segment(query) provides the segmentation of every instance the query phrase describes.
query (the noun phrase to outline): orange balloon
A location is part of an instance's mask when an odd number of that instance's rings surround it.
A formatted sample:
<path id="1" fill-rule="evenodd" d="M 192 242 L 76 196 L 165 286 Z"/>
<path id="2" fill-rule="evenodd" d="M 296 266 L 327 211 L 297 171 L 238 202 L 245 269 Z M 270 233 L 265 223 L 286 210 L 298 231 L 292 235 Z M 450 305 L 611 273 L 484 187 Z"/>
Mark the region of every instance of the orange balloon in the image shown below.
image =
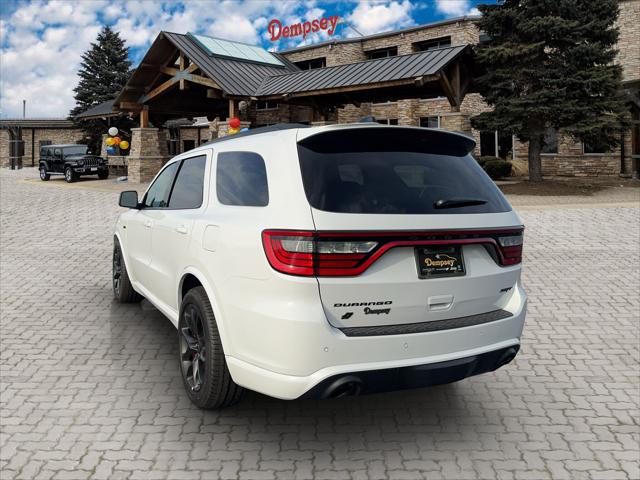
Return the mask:
<path id="1" fill-rule="evenodd" d="M 118 136 L 114 137 L 113 138 L 113 144 L 115 145 L 119 145 L 121 141 L 120 137 L 116 137 Z"/>

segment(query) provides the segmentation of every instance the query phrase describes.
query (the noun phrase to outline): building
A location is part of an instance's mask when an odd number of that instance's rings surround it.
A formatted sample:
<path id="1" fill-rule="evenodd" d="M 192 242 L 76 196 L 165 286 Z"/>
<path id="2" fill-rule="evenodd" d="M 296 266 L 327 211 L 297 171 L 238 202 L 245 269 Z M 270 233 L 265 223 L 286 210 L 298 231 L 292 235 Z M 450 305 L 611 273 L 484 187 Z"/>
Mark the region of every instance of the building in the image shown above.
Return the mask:
<path id="1" fill-rule="evenodd" d="M 259 47 L 195 34 L 160 33 L 117 98 L 93 108 L 81 115 L 86 118 L 109 118 L 116 116 L 134 119 L 140 127 L 132 129 L 130 156 L 119 161 L 127 163 L 131 182 L 148 181 L 171 156 L 226 133 L 228 119 L 237 115 L 248 128 L 283 122 L 318 124 L 352 122 L 371 115 L 381 123 L 419 126 L 460 131 L 473 136 L 477 144 L 474 155 L 527 160 L 527 146 L 514 137 L 497 132 L 479 132 L 471 128 L 470 118 L 489 108 L 473 87 L 474 67 L 471 47 L 484 39 L 475 24 L 476 17 L 463 17 L 364 37 L 331 40 L 272 54 Z M 596 145 L 585 145 L 553 130 L 548 131 L 542 161 L 544 175 L 607 175 L 628 174 L 637 170 L 640 141 L 638 113 L 640 109 L 640 0 L 621 0 L 620 5 L 619 62 L 624 68 L 624 86 L 630 97 L 630 114 L 635 122 L 634 128 L 625 134 L 620 148 L 608 152 Z"/>
<path id="2" fill-rule="evenodd" d="M 40 157 L 40 147 L 46 145 L 57 144 L 80 143 L 83 138 L 83 132 L 74 126 L 73 122 L 67 119 L 1 119 L 0 124 L 0 167 L 10 167 L 12 157 L 16 159 L 21 156 L 22 166 L 38 166 Z"/>

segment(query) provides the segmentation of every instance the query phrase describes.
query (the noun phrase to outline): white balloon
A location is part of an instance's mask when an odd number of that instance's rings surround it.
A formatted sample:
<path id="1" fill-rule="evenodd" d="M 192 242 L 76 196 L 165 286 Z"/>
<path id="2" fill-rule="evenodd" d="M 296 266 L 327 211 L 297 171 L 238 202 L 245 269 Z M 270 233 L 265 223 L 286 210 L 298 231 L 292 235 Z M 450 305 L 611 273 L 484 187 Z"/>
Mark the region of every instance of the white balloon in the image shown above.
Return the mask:
<path id="1" fill-rule="evenodd" d="M 108 131 L 109 135 L 114 136 L 116 136 L 118 133 L 118 129 L 115 127 L 110 127 Z"/>

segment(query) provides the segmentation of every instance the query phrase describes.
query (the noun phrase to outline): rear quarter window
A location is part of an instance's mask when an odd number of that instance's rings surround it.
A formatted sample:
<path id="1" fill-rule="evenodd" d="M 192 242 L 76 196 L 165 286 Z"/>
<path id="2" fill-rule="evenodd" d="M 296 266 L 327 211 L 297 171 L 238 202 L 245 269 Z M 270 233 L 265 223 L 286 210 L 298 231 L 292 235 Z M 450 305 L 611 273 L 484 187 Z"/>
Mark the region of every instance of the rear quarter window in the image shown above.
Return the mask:
<path id="1" fill-rule="evenodd" d="M 497 187 L 468 152 L 473 146 L 469 139 L 448 133 L 412 128 L 381 128 L 377 127 L 326 132 L 305 139 L 297 145 L 305 192 L 311 206 L 320 210 L 339 213 L 388 214 L 441 214 L 494 213 L 510 211 L 510 206 Z M 476 204 L 460 204 L 460 200 L 474 200 Z"/>
<path id="2" fill-rule="evenodd" d="M 268 184 L 264 160 L 258 153 L 238 151 L 239 152 L 223 152 L 218 154 L 216 172 L 216 189 L 219 202 L 224 205 L 241 206 L 253 206 L 260 207 L 268 205 L 269 199 Z"/>

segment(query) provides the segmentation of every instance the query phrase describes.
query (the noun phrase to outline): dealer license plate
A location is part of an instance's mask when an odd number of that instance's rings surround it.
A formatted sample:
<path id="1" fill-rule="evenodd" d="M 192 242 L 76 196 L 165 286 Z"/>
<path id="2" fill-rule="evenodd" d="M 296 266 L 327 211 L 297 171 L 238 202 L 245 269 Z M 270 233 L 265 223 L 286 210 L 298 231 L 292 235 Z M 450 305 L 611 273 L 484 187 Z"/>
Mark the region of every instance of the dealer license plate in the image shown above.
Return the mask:
<path id="1" fill-rule="evenodd" d="M 444 277 L 465 275 L 465 269 L 463 256 L 461 246 L 457 245 L 451 246 L 442 246 L 416 247 L 415 252 L 419 278 L 425 278 Z"/>

